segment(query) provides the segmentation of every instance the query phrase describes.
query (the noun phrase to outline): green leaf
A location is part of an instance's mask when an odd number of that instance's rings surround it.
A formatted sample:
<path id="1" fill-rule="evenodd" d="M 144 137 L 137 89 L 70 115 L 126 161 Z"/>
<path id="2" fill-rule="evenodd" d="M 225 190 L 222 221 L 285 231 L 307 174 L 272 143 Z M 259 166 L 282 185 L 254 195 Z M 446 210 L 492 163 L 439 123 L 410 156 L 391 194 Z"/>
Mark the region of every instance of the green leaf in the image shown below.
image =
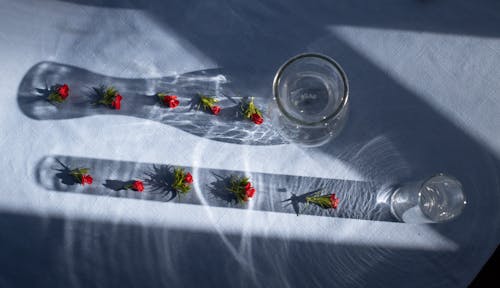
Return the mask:
<path id="1" fill-rule="evenodd" d="M 88 174 L 88 173 L 90 169 L 88 168 L 78 168 L 71 170 L 71 173 L 76 175 L 80 174 L 83 175 Z"/>
<path id="2" fill-rule="evenodd" d="M 58 93 L 54 92 L 53 92 L 51 93 L 50 93 L 47 99 L 50 101 L 51 101 L 55 102 L 60 103 L 64 102 L 64 100 Z"/>
<path id="3" fill-rule="evenodd" d="M 80 172 L 83 174 L 88 174 L 88 173 L 90 169 L 86 168 L 82 168 L 81 170 L 80 168 Z"/>
<path id="4" fill-rule="evenodd" d="M 206 111 L 212 108 L 218 101 L 215 97 L 212 97 L 204 95 L 200 93 L 198 93 L 198 94 L 200 98 L 200 103 Z"/>
<path id="5" fill-rule="evenodd" d="M 332 207 L 330 199 L 330 195 L 317 195 L 319 196 L 314 196 L 306 197 L 306 203 L 311 203 L 316 205 L 320 207 L 325 209 L 329 208 L 333 208 Z"/>

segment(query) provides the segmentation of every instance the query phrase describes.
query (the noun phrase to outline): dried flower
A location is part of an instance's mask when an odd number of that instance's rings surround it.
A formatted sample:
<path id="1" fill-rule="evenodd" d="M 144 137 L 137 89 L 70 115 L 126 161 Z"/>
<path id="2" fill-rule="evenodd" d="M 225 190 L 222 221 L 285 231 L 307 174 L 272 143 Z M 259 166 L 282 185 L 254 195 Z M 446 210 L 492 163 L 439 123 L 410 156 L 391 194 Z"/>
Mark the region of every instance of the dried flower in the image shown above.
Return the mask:
<path id="1" fill-rule="evenodd" d="M 174 171 L 174 182 L 172 186 L 176 191 L 180 193 L 185 194 L 191 189 L 191 185 L 193 182 L 193 178 L 192 176 L 188 171 L 187 174 L 183 168 L 175 168 Z"/>
<path id="2" fill-rule="evenodd" d="M 219 106 L 215 105 L 218 101 L 215 97 L 211 97 L 198 93 L 198 96 L 200 96 L 200 103 L 198 106 L 198 107 L 203 106 L 203 109 L 206 110 L 210 110 L 214 115 L 218 115 L 221 111 L 221 109 Z"/>
<path id="3" fill-rule="evenodd" d="M 174 108 L 178 106 L 180 103 L 180 101 L 176 98 L 179 98 L 175 95 L 170 95 L 167 93 L 157 93 L 157 95 L 162 102 L 170 108 Z"/>
<path id="4" fill-rule="evenodd" d="M 82 185 L 87 184 L 89 185 L 93 183 L 93 178 L 89 175 L 82 175 Z"/>
<path id="5" fill-rule="evenodd" d="M 252 198 L 254 195 L 256 191 L 256 189 L 252 187 L 252 188 L 249 189 L 245 191 L 247 197 L 248 196 L 250 198 Z"/>
<path id="6" fill-rule="evenodd" d="M 262 124 L 264 120 L 259 114 L 256 113 L 251 116 L 251 120 L 256 124 L 258 125 Z"/>
<path id="7" fill-rule="evenodd" d="M 117 110 L 120 110 L 121 106 L 121 100 L 124 98 L 119 94 L 117 94 L 111 104 L 112 107 Z"/>
<path id="8" fill-rule="evenodd" d="M 317 195 L 306 197 L 306 202 L 308 203 L 312 203 L 322 208 L 326 209 L 331 208 L 336 209 L 338 206 L 339 202 L 339 198 L 337 198 L 335 193 L 330 194 L 320 195 L 319 194 Z"/>
<path id="9" fill-rule="evenodd" d="M 136 190 L 134 191 L 142 192 L 144 190 L 144 186 L 142 181 L 137 180 L 130 184 L 125 186 L 124 189 L 128 190 L 129 189 Z"/>
<path id="10" fill-rule="evenodd" d="M 249 119 L 258 125 L 262 124 L 264 121 L 261 111 L 255 106 L 253 97 L 252 96 L 249 102 L 243 102 L 241 106 L 243 112 L 245 117 Z"/>
<path id="11" fill-rule="evenodd" d="M 69 86 L 66 84 L 61 85 L 57 84 L 57 85 L 52 86 L 50 90 L 50 93 L 47 99 L 54 102 L 60 103 L 64 102 L 69 95 Z"/>
<path id="12" fill-rule="evenodd" d="M 77 168 L 70 171 L 71 176 L 73 176 L 73 177 L 77 183 L 79 183 L 83 185 L 87 184 L 89 185 L 93 183 L 93 178 L 87 173 L 89 173 L 89 169 L 87 168 Z"/>
<path id="13" fill-rule="evenodd" d="M 66 99 L 69 95 L 69 86 L 67 84 L 63 84 L 63 85 L 58 87 L 57 91 L 60 96 L 64 99 Z"/>
<path id="14" fill-rule="evenodd" d="M 105 87 L 103 86 L 99 88 L 94 88 L 97 94 L 101 97 L 99 101 L 96 103 L 105 105 L 117 110 L 121 110 L 121 101 L 123 98 L 119 93 L 114 87 Z"/>
<path id="15" fill-rule="evenodd" d="M 248 177 L 238 177 L 232 176 L 230 180 L 230 188 L 226 188 L 233 193 L 239 203 L 246 202 L 251 198 L 253 197 L 256 191 L 256 190 L 252 185 Z"/>
<path id="16" fill-rule="evenodd" d="M 218 115 L 220 113 L 221 109 L 219 106 L 213 106 L 211 109 L 211 110 L 214 115 Z"/>
<path id="17" fill-rule="evenodd" d="M 190 183 L 193 183 L 193 178 L 191 174 L 191 173 L 188 172 L 184 178 L 184 182 L 192 184 Z"/>

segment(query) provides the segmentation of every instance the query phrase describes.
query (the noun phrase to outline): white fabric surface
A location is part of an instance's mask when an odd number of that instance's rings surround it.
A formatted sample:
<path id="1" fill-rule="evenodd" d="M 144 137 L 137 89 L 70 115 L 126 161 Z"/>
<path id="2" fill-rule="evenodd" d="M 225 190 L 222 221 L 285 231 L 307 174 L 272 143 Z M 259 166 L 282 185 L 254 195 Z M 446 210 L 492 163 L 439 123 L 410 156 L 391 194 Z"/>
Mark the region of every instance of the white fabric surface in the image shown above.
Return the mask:
<path id="1" fill-rule="evenodd" d="M 466 287 L 500 242 L 500 138 L 497 131 L 500 126 L 500 20 L 498 3 L 487 1 L 481 6 L 462 1 L 320 1 L 315 4 L 299 1 L 28 1 L 0 0 L 0 132 L 1 170 L 0 185 L 0 286 L 77 287 L 251 286 L 272 287 Z M 83 117 L 52 120 L 28 118 L 18 100 L 22 83 L 30 69 L 44 63 L 84 69 L 98 77 L 115 77 L 125 83 L 127 79 L 155 79 L 215 68 L 230 80 L 234 91 L 254 96 L 263 103 L 270 99 L 273 73 L 282 62 L 299 52 L 318 51 L 337 59 L 347 72 L 351 88 L 351 119 L 340 137 L 322 148 L 304 149 L 290 144 L 248 145 L 213 140 L 146 117 L 134 117 L 97 113 Z M 418 225 L 370 220 L 353 212 L 344 217 L 301 215 L 255 209 L 252 203 L 245 209 L 211 206 L 202 200 L 200 205 L 150 201 L 130 197 L 104 197 L 82 187 L 71 193 L 47 189 L 37 182 L 37 163 L 52 155 L 187 166 L 196 169 L 218 169 L 376 183 L 377 189 L 442 172 L 453 174 L 463 182 L 469 201 L 463 215 L 453 222 L 436 225 Z M 195 194 L 203 199 L 202 186 L 195 186 Z"/>

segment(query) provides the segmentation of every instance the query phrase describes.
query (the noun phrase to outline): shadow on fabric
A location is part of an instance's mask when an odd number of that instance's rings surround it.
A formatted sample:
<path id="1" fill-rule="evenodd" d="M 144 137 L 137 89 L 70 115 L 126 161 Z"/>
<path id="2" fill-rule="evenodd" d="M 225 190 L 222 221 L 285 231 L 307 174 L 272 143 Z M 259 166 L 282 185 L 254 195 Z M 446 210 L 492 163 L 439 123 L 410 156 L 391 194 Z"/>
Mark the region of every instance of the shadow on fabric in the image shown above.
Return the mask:
<path id="1" fill-rule="evenodd" d="M 314 283 L 336 287 L 388 287 L 399 286 L 404 282 L 406 287 L 420 287 L 421 283 L 426 286 L 447 287 L 458 286 L 458 280 L 451 278 L 437 279 L 428 276 L 441 270 L 440 260 L 449 256 L 449 252 L 425 251 L 410 249 L 387 249 L 375 246 L 363 246 L 291 240 L 247 235 L 226 235 L 225 241 L 216 233 L 173 228 L 152 227 L 116 222 L 104 222 L 88 220 L 6 213 L 0 214 L 0 226 L 9 233 L 1 233 L 2 246 L 10 248 L 0 250 L 0 265 L 1 269 L 0 286 L 7 287 L 199 287 L 309 287 Z M 409 275 L 409 267 L 424 261 L 429 264 L 413 268 Z M 392 269 L 391 277 L 386 277 L 385 273 L 388 268 Z M 386 263 L 399 263 L 387 268 Z M 346 270 L 347 267 L 358 267 L 354 270 Z M 411 281 L 410 275 L 420 280 Z"/>

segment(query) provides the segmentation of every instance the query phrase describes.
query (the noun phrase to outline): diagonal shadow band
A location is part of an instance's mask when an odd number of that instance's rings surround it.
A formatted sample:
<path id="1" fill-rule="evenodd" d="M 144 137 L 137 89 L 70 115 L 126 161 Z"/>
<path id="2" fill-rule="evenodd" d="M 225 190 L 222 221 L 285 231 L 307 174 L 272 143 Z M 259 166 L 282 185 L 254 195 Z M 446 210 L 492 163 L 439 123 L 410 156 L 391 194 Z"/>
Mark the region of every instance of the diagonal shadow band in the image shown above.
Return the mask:
<path id="1" fill-rule="evenodd" d="M 497 37 L 500 32 L 493 23 L 498 20 L 498 16 L 495 12 L 500 8 L 500 2 L 492 0 L 483 0 L 480 6 L 473 2 L 464 0 L 409 0 L 403 1 L 381 0 L 372 3 L 361 0 L 348 0 L 326 1 L 314 5 L 301 1 L 277 1 L 270 3 L 266 1 L 256 1 L 252 4 L 242 1 L 215 1 L 211 3 L 202 3 L 193 0 L 159 1 L 130 1 L 108 0 L 62 0 L 74 4 L 97 7 L 134 9 L 146 11 L 182 29 L 191 29 L 191 31 L 203 31 L 202 27 L 207 25 L 207 19 L 215 18 L 227 25 L 236 23 L 242 26 L 258 25 L 255 23 L 248 23 L 249 19 L 242 16 L 255 16 L 257 12 L 262 10 L 266 12 L 261 18 L 274 16 L 276 20 L 271 23 L 278 29 L 282 23 L 288 23 L 283 20 L 289 11 L 299 11 L 303 12 L 289 21 L 298 20 L 294 18 L 305 17 L 311 23 L 329 23 L 335 25 L 370 27 L 381 29 L 393 29 L 430 32 L 446 34 L 457 34 L 490 37 Z M 279 31 L 286 35 L 295 33 L 301 26 L 294 29 Z M 191 10 L 193 15 L 189 17 L 178 17 L 187 13 L 183 10 Z M 201 42 L 196 33 L 190 33 L 191 37 Z M 189 22 L 192 18 L 201 16 L 198 22 Z M 236 44 L 221 40 L 219 45 Z M 234 13 L 230 14 L 226 12 L 230 8 L 234 9 Z M 464 21 L 468 21 L 469 25 L 463 25 Z M 260 22 L 268 23 L 259 18 Z M 201 11 L 206 13 L 194 13 Z"/>
<path id="2" fill-rule="evenodd" d="M 73 66 L 50 62 L 42 62 L 33 66 L 23 78 L 19 86 L 17 99 L 19 107 L 26 116 L 38 120 L 48 120 L 69 119 L 101 114 L 110 115 L 126 115 L 151 120 L 175 127 L 192 134 L 214 140 L 239 144 L 262 145 L 271 145 L 287 143 L 272 128 L 268 120 L 261 125 L 256 125 L 242 116 L 241 109 L 241 100 L 251 95 L 240 95 L 231 88 L 229 79 L 221 73 L 220 69 L 212 69 L 192 72 L 168 77 L 143 79 L 129 79 L 106 76 Z M 103 86 L 114 86 L 123 97 L 120 110 L 111 109 L 102 105 L 95 104 L 99 100 L 94 89 Z M 219 100 L 218 104 L 222 109 L 221 113 L 216 116 L 198 109 L 197 93 L 216 96 Z M 47 101 L 47 91 L 53 85 L 67 83 L 70 87 L 70 95 L 64 103 L 56 104 Z M 178 95 L 181 105 L 174 109 L 168 108 L 160 102 L 155 94 L 159 92 L 168 92 Z M 259 107 L 266 107 L 270 98 L 256 96 L 255 101 Z"/>
<path id="3" fill-rule="evenodd" d="M 195 181 L 191 192 L 181 196 L 177 194 L 170 185 L 173 179 L 173 165 L 144 163 L 54 155 L 42 158 L 36 166 L 35 174 L 38 184 L 48 190 L 93 195 L 128 198 L 145 200 L 222 207 L 241 209 L 250 209 L 275 212 L 301 214 L 382 221 L 397 221 L 391 214 L 387 201 L 382 201 L 383 188 L 372 182 L 367 182 L 285 175 L 187 167 L 182 167 L 193 174 Z M 250 202 L 242 204 L 237 202 L 234 196 L 227 189 L 230 176 L 248 176 L 257 192 Z M 305 198 L 321 190 L 325 193 L 336 193 L 340 199 L 339 209 L 323 209 L 307 203 Z M 88 168 L 95 182 L 89 186 L 83 186 L 68 180 L 70 170 L 83 167 Z M 133 180 L 143 180 L 145 190 L 141 193 L 121 188 Z"/>

